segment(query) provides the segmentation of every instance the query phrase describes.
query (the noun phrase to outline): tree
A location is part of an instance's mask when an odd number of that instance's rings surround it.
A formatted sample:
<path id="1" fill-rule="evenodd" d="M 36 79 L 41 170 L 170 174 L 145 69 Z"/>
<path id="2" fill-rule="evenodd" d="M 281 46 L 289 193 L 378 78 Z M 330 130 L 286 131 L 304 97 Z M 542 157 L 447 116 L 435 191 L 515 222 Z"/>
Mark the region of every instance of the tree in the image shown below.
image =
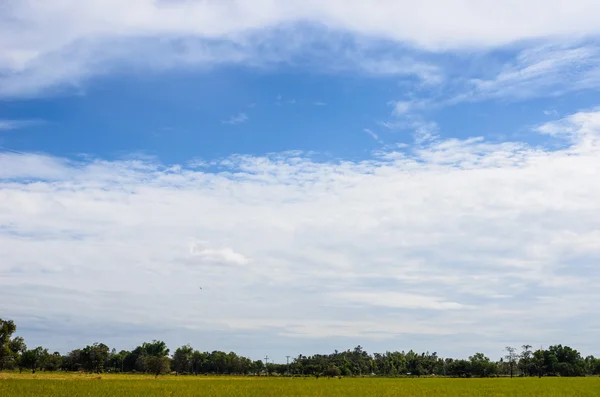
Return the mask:
<path id="1" fill-rule="evenodd" d="M 334 365 L 330 365 L 325 371 L 324 374 L 329 377 L 337 377 L 341 375 L 341 369 Z"/>
<path id="2" fill-rule="evenodd" d="M 43 361 L 43 367 L 44 371 L 56 371 L 60 369 L 61 367 L 63 358 L 59 352 L 55 352 L 52 354 L 47 355 Z"/>
<path id="3" fill-rule="evenodd" d="M 508 354 L 504 357 L 507 359 L 509 365 L 510 373 L 510 377 L 513 378 L 514 368 L 518 357 L 516 353 L 516 349 L 513 347 L 508 346 L 504 349 L 507 353 Z"/>
<path id="4" fill-rule="evenodd" d="M 471 377 L 471 362 L 463 359 L 459 359 L 457 360 L 453 360 L 447 363 L 447 367 L 446 370 L 448 375 L 456 377 Z"/>
<path id="5" fill-rule="evenodd" d="M 12 354 L 12 358 L 14 366 L 21 368 L 19 364 L 22 358 L 23 353 L 28 349 L 22 337 L 14 337 L 9 343 L 9 348 Z"/>
<path id="6" fill-rule="evenodd" d="M 4 369 L 4 367 L 7 363 L 13 359 L 13 352 L 10 347 L 10 343 L 12 334 L 16 331 L 16 326 L 12 320 L 2 320 L 0 317 L 0 370 Z"/>
<path id="7" fill-rule="evenodd" d="M 211 371 L 216 372 L 214 373 L 219 374 L 227 372 L 227 356 L 225 352 L 219 351 L 214 351 L 208 356 L 208 361 L 210 364 Z"/>
<path id="8" fill-rule="evenodd" d="M 115 349 L 113 348 L 110 354 L 108 366 L 112 372 L 125 372 L 125 361 L 127 356 L 131 354 L 129 351 L 123 350 L 117 353 Z"/>
<path id="9" fill-rule="evenodd" d="M 489 358 L 482 353 L 477 353 L 469 358 L 471 365 L 471 374 L 475 376 L 484 377 L 495 375 L 496 371 L 496 367 L 495 363 L 491 362 Z"/>
<path id="10" fill-rule="evenodd" d="M 192 371 L 194 375 L 198 375 L 198 373 L 204 370 L 206 370 L 206 366 L 208 359 L 208 354 L 206 353 L 202 353 L 198 351 L 194 351 L 192 354 L 191 364 L 192 366 Z"/>
<path id="11" fill-rule="evenodd" d="M 531 361 L 531 366 L 540 379 L 543 376 L 545 360 L 544 354 L 544 350 L 540 349 L 534 352 Z"/>
<path id="12" fill-rule="evenodd" d="M 170 370 L 170 361 L 168 357 L 151 356 L 147 358 L 146 364 L 148 368 L 148 370 L 152 373 L 157 377 L 162 374 L 167 374 Z"/>
<path id="13" fill-rule="evenodd" d="M 66 371 L 78 371 L 82 368 L 81 352 L 83 352 L 79 349 L 75 349 L 67 354 L 67 355 L 63 357 L 62 361 L 61 368 Z"/>
<path id="14" fill-rule="evenodd" d="M 267 373 L 269 376 L 274 374 L 275 373 L 277 368 L 276 364 L 272 363 L 267 363 L 266 365 L 266 369 Z"/>
<path id="15" fill-rule="evenodd" d="M 265 368 L 265 365 L 263 361 L 259 360 L 256 360 L 252 362 L 250 369 L 251 372 L 257 375 L 260 375 Z"/>
<path id="16" fill-rule="evenodd" d="M 28 350 L 23 353 L 22 358 L 19 365 L 23 368 L 31 369 L 32 373 L 35 373 L 37 369 L 43 366 L 45 357 L 48 356 L 48 351 L 40 346 L 32 350 Z"/>
<path id="17" fill-rule="evenodd" d="M 522 351 L 520 355 L 519 364 L 519 368 L 524 375 L 529 376 L 531 373 L 532 367 L 531 369 L 532 356 L 531 345 L 526 344 L 522 346 Z"/>
<path id="18" fill-rule="evenodd" d="M 153 373 L 157 377 L 161 374 L 168 373 L 170 370 L 170 361 L 168 357 L 169 350 L 164 342 L 155 340 L 150 343 L 142 343 L 141 350 L 138 360 L 145 370 Z"/>
<path id="19" fill-rule="evenodd" d="M 173 356 L 173 368 L 176 373 L 177 374 L 190 372 L 192 365 L 193 349 L 190 345 L 186 345 L 181 347 L 176 350 Z"/>
<path id="20" fill-rule="evenodd" d="M 556 345 L 548 347 L 547 356 L 554 364 L 551 369 L 547 367 L 547 371 L 554 375 L 563 376 L 585 376 L 585 360 L 583 359 L 578 351 L 567 346 Z"/>
<path id="21" fill-rule="evenodd" d="M 81 363 L 86 371 L 100 373 L 104 372 L 105 365 L 108 363 L 109 357 L 109 347 L 102 343 L 94 343 L 93 345 L 89 345 L 81 350 Z"/>
<path id="22" fill-rule="evenodd" d="M 143 343 L 142 347 L 144 351 L 148 356 L 155 357 L 165 357 L 169 354 L 169 350 L 167 347 L 165 342 L 161 341 L 153 340 L 153 343 Z"/>

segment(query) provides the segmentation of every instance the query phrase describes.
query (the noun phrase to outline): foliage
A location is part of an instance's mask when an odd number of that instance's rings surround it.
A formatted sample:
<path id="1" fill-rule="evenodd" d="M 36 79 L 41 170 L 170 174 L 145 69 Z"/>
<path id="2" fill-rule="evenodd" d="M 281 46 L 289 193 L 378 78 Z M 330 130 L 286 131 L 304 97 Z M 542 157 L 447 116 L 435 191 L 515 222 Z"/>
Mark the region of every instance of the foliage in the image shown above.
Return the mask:
<path id="1" fill-rule="evenodd" d="M 556 345 L 544 350 L 531 351 L 531 345 L 523 345 L 521 354 L 511 347 L 506 348 L 507 355 L 495 363 L 482 353 L 476 353 L 467 359 L 440 358 L 436 353 L 408 351 L 369 354 L 360 345 L 351 350 L 339 351 L 330 354 L 300 355 L 292 360 L 289 365 L 270 362 L 266 365 L 260 360 L 252 360 L 232 352 L 227 353 L 222 351 L 203 352 L 195 350 L 189 345 L 181 346 L 169 357 L 169 350 L 165 342 L 156 340 L 143 343 L 131 351 L 123 350 L 119 352 L 102 343 L 97 343 L 73 350 L 64 356 L 57 352 L 50 354 L 42 346 L 28 351 L 23 338 L 17 337 L 10 339 L 16 328 L 13 322 L 0 320 L 0 341 L 2 349 L 3 364 L 6 369 L 28 369 L 35 373 L 39 369 L 50 371 L 101 373 L 133 372 L 157 375 L 167 374 L 172 368 L 177 374 L 253 375 L 350 377 L 354 376 L 417 377 L 443 376 L 460 378 L 510 376 L 571 376 L 600 375 L 600 359 L 590 356 L 583 358 L 579 352 L 567 346 Z"/>
<path id="2" fill-rule="evenodd" d="M 109 347 L 102 343 L 94 343 L 93 345 L 89 345 L 82 349 L 80 353 L 79 361 L 81 365 L 86 371 L 100 373 L 104 372 L 104 366 L 108 363 L 109 359 Z"/>
<path id="3" fill-rule="evenodd" d="M 11 349 L 11 338 L 12 334 L 16 331 L 16 326 L 12 320 L 2 320 L 0 317 L 0 370 L 2 370 L 8 363 L 14 359 L 14 353 Z"/>
<path id="4" fill-rule="evenodd" d="M 156 376 L 168 373 L 170 372 L 170 361 L 168 357 L 155 356 L 151 356 L 147 358 L 147 362 L 148 370 Z"/>
<path id="5" fill-rule="evenodd" d="M 30 369 L 34 374 L 39 367 L 43 367 L 45 360 L 48 355 L 48 350 L 40 346 L 34 349 L 30 350 L 26 350 L 23 354 L 20 363 L 21 368 L 25 368 Z"/>
<path id="6" fill-rule="evenodd" d="M 180 347 L 176 350 L 173 356 L 173 370 L 178 374 L 192 373 L 192 360 L 194 351 L 192 347 L 188 345 Z"/>

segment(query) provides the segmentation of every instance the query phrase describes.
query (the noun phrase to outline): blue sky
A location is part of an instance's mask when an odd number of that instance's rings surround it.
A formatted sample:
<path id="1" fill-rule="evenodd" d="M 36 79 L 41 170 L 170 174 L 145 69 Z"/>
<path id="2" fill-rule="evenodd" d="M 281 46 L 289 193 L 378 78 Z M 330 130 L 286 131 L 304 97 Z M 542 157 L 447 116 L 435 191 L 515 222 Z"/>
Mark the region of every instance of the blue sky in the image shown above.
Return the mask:
<path id="1" fill-rule="evenodd" d="M 497 359 L 506 345 L 568 343 L 588 354 L 600 354 L 595 341 L 600 322 L 594 317 L 599 249 L 600 49 L 596 1 L 529 1 L 500 6 L 493 2 L 427 1 L 417 5 L 383 0 L 367 2 L 190 1 L 28 1 L 9 1 L 0 11 L 0 120 L 0 314 L 16 321 L 28 344 L 64 351 L 98 341 L 126 349 L 144 341 L 162 337 L 173 348 L 187 342 L 201 350 L 232 350 L 258 358 L 266 354 L 283 363 L 286 355 L 326 352 L 361 345 L 371 351 L 414 349 L 464 357 L 480 350 Z"/>

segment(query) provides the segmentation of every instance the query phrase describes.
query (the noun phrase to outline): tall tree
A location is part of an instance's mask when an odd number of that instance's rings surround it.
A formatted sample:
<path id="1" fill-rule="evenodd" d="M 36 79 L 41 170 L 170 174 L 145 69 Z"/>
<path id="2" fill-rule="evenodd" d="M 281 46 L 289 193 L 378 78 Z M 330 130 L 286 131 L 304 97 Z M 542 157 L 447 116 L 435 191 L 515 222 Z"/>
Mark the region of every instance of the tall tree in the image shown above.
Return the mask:
<path id="1" fill-rule="evenodd" d="M 81 350 L 81 363 L 86 371 L 100 373 L 104 372 L 105 365 L 108 363 L 109 357 L 109 347 L 102 343 L 94 343 L 93 345 L 89 345 Z"/>
<path id="2" fill-rule="evenodd" d="M 9 361 L 13 359 L 13 352 L 10 348 L 10 343 L 12 334 L 16 331 L 16 326 L 12 320 L 2 320 L 0 317 L 0 369 L 1 371 Z"/>
<path id="3" fill-rule="evenodd" d="M 178 348 L 175 352 L 173 356 L 173 369 L 177 374 L 184 373 L 190 373 L 192 366 L 192 358 L 194 351 L 190 345 L 186 345 Z"/>
<path id="4" fill-rule="evenodd" d="M 148 356 L 155 357 L 164 357 L 169 354 L 169 350 L 166 345 L 167 344 L 163 341 L 154 340 L 150 343 L 143 343 L 142 347 L 145 352 Z"/>
<path id="5" fill-rule="evenodd" d="M 28 350 L 24 352 L 22 358 L 19 365 L 25 368 L 31 369 L 32 373 L 35 373 L 37 369 L 44 365 L 44 360 L 48 354 L 48 350 L 40 346 L 32 350 Z"/>
<path id="6" fill-rule="evenodd" d="M 523 374 L 527 376 L 529 376 L 531 372 L 531 366 L 532 354 L 533 354 L 531 350 L 532 346 L 527 344 L 523 345 L 522 346 L 522 351 L 520 355 L 519 363 L 519 367 Z"/>
<path id="7" fill-rule="evenodd" d="M 170 371 L 170 361 L 168 357 L 169 351 L 165 342 L 155 340 L 151 343 L 144 343 L 142 346 L 146 369 L 157 376 L 167 373 Z"/>
<path id="8" fill-rule="evenodd" d="M 496 371 L 496 367 L 495 363 L 491 362 L 489 358 L 482 353 L 477 353 L 469 358 L 471 365 L 471 371 L 472 375 L 480 377 L 485 377 L 495 375 Z"/>
<path id="9" fill-rule="evenodd" d="M 14 337 L 9 343 L 9 348 L 11 352 L 14 365 L 19 368 L 22 369 L 22 368 L 19 364 L 22 359 L 22 354 L 28 349 L 22 337 Z"/>
<path id="10" fill-rule="evenodd" d="M 147 358 L 147 364 L 148 370 L 152 373 L 157 377 L 160 375 L 168 373 L 170 370 L 170 359 L 167 357 L 151 356 Z"/>
<path id="11" fill-rule="evenodd" d="M 63 359 L 60 353 L 59 352 L 55 352 L 52 354 L 47 355 L 43 361 L 43 367 L 44 371 L 56 371 L 60 369 L 62 364 L 62 359 Z"/>
<path id="12" fill-rule="evenodd" d="M 510 376 L 512 379 L 514 372 L 514 370 L 516 363 L 518 357 L 516 353 L 516 348 L 508 346 L 504 348 L 507 353 L 505 357 L 508 362 L 510 371 Z"/>

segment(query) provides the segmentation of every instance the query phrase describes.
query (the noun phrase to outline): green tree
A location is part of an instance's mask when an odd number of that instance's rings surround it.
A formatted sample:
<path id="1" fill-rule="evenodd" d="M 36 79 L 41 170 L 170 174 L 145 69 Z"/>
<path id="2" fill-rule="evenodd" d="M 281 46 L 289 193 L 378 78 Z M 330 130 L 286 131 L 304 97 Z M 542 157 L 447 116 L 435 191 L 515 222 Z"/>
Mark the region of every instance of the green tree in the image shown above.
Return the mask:
<path id="1" fill-rule="evenodd" d="M 43 367 L 44 371 L 58 371 L 61 367 L 63 358 L 59 352 L 55 352 L 52 354 L 47 355 L 43 361 Z"/>
<path id="2" fill-rule="evenodd" d="M 512 378 L 513 376 L 515 367 L 517 363 L 518 356 L 516 353 L 516 349 L 513 347 L 508 346 L 504 348 L 507 353 L 505 357 L 508 363 L 510 372 L 510 377 Z"/>
<path id="3" fill-rule="evenodd" d="M 531 345 L 526 344 L 522 346 L 522 351 L 519 358 L 519 368 L 522 373 L 527 376 L 530 376 L 532 369 L 532 360 L 533 354 L 531 350 Z"/>
<path id="4" fill-rule="evenodd" d="M 109 357 L 108 366 L 111 372 L 125 372 L 125 361 L 128 355 L 131 354 L 129 351 L 123 350 L 117 353 L 114 347 L 111 352 Z"/>
<path id="5" fill-rule="evenodd" d="M 495 375 L 496 371 L 496 367 L 495 363 L 491 362 L 489 358 L 482 353 L 477 353 L 469 358 L 471 366 L 470 370 L 473 376 L 484 377 Z"/>
<path id="6" fill-rule="evenodd" d="M 13 352 L 10 347 L 10 343 L 12 334 L 16 331 L 16 326 L 12 320 L 2 320 L 0 317 L 0 370 L 4 369 L 4 367 L 9 361 L 13 360 Z"/>
<path id="7" fill-rule="evenodd" d="M 152 373 L 157 377 L 162 374 L 168 373 L 170 370 L 170 359 L 168 358 L 169 350 L 164 342 L 155 340 L 150 343 L 145 343 L 141 346 L 142 350 L 141 355 L 137 360 L 141 360 L 144 369 Z"/>
<path id="8" fill-rule="evenodd" d="M 189 373 L 192 368 L 192 361 L 194 350 L 190 345 L 186 345 L 181 347 L 176 350 L 173 356 L 173 369 L 177 374 L 184 373 Z"/>
<path id="9" fill-rule="evenodd" d="M 208 360 L 208 354 L 197 351 L 194 351 L 192 354 L 191 365 L 192 363 L 192 372 L 196 375 L 201 372 L 206 370 L 206 368 Z"/>
<path id="10" fill-rule="evenodd" d="M 67 354 L 67 355 L 63 357 L 62 362 L 61 368 L 66 371 L 78 371 L 81 369 L 82 365 L 81 353 L 81 349 L 75 349 Z"/>
<path id="11" fill-rule="evenodd" d="M 160 375 L 168 373 L 170 370 L 170 359 L 167 357 L 151 356 L 147 358 L 146 364 L 148 369 L 152 373 L 157 377 Z"/>
<path id="12" fill-rule="evenodd" d="M 595 357 L 590 355 L 585 358 L 586 373 L 589 375 L 600 375 L 600 359 L 595 358 Z"/>
<path id="13" fill-rule="evenodd" d="M 167 347 L 165 342 L 161 341 L 154 340 L 153 342 L 149 343 L 144 343 L 142 346 L 143 349 L 148 356 L 155 357 L 164 357 L 169 354 L 169 350 Z"/>
<path id="14" fill-rule="evenodd" d="M 23 353 L 28 349 L 22 337 L 14 337 L 9 343 L 9 349 L 12 354 L 13 365 L 20 368 L 19 364 L 22 358 Z"/>
<path id="15" fill-rule="evenodd" d="M 259 375 L 264 371 L 265 367 L 264 362 L 260 360 L 255 360 L 254 362 L 253 360 L 251 367 L 250 367 L 251 372 L 257 375 Z"/>
<path id="16" fill-rule="evenodd" d="M 556 345 L 548 347 L 547 356 L 554 364 L 552 369 L 548 368 L 547 371 L 555 375 L 564 376 L 585 376 L 585 360 L 583 359 L 578 351 L 567 346 Z"/>
<path id="17" fill-rule="evenodd" d="M 471 377 L 471 362 L 463 359 L 459 359 L 457 360 L 453 360 L 448 363 L 446 370 L 448 375 L 456 377 Z"/>
<path id="18" fill-rule="evenodd" d="M 93 345 L 89 345 L 81 350 L 81 363 L 86 371 L 100 373 L 104 372 L 104 367 L 108 364 L 109 356 L 109 347 L 102 343 L 94 343 Z"/>
<path id="19" fill-rule="evenodd" d="M 28 368 L 35 374 L 36 370 L 44 365 L 44 360 L 48 354 L 48 350 L 40 346 L 32 350 L 26 350 L 23 354 L 20 363 L 21 368 Z"/>
<path id="20" fill-rule="evenodd" d="M 341 372 L 340 368 L 334 365 L 329 365 L 327 369 L 325 370 L 324 374 L 329 377 L 336 377 L 341 376 Z"/>

